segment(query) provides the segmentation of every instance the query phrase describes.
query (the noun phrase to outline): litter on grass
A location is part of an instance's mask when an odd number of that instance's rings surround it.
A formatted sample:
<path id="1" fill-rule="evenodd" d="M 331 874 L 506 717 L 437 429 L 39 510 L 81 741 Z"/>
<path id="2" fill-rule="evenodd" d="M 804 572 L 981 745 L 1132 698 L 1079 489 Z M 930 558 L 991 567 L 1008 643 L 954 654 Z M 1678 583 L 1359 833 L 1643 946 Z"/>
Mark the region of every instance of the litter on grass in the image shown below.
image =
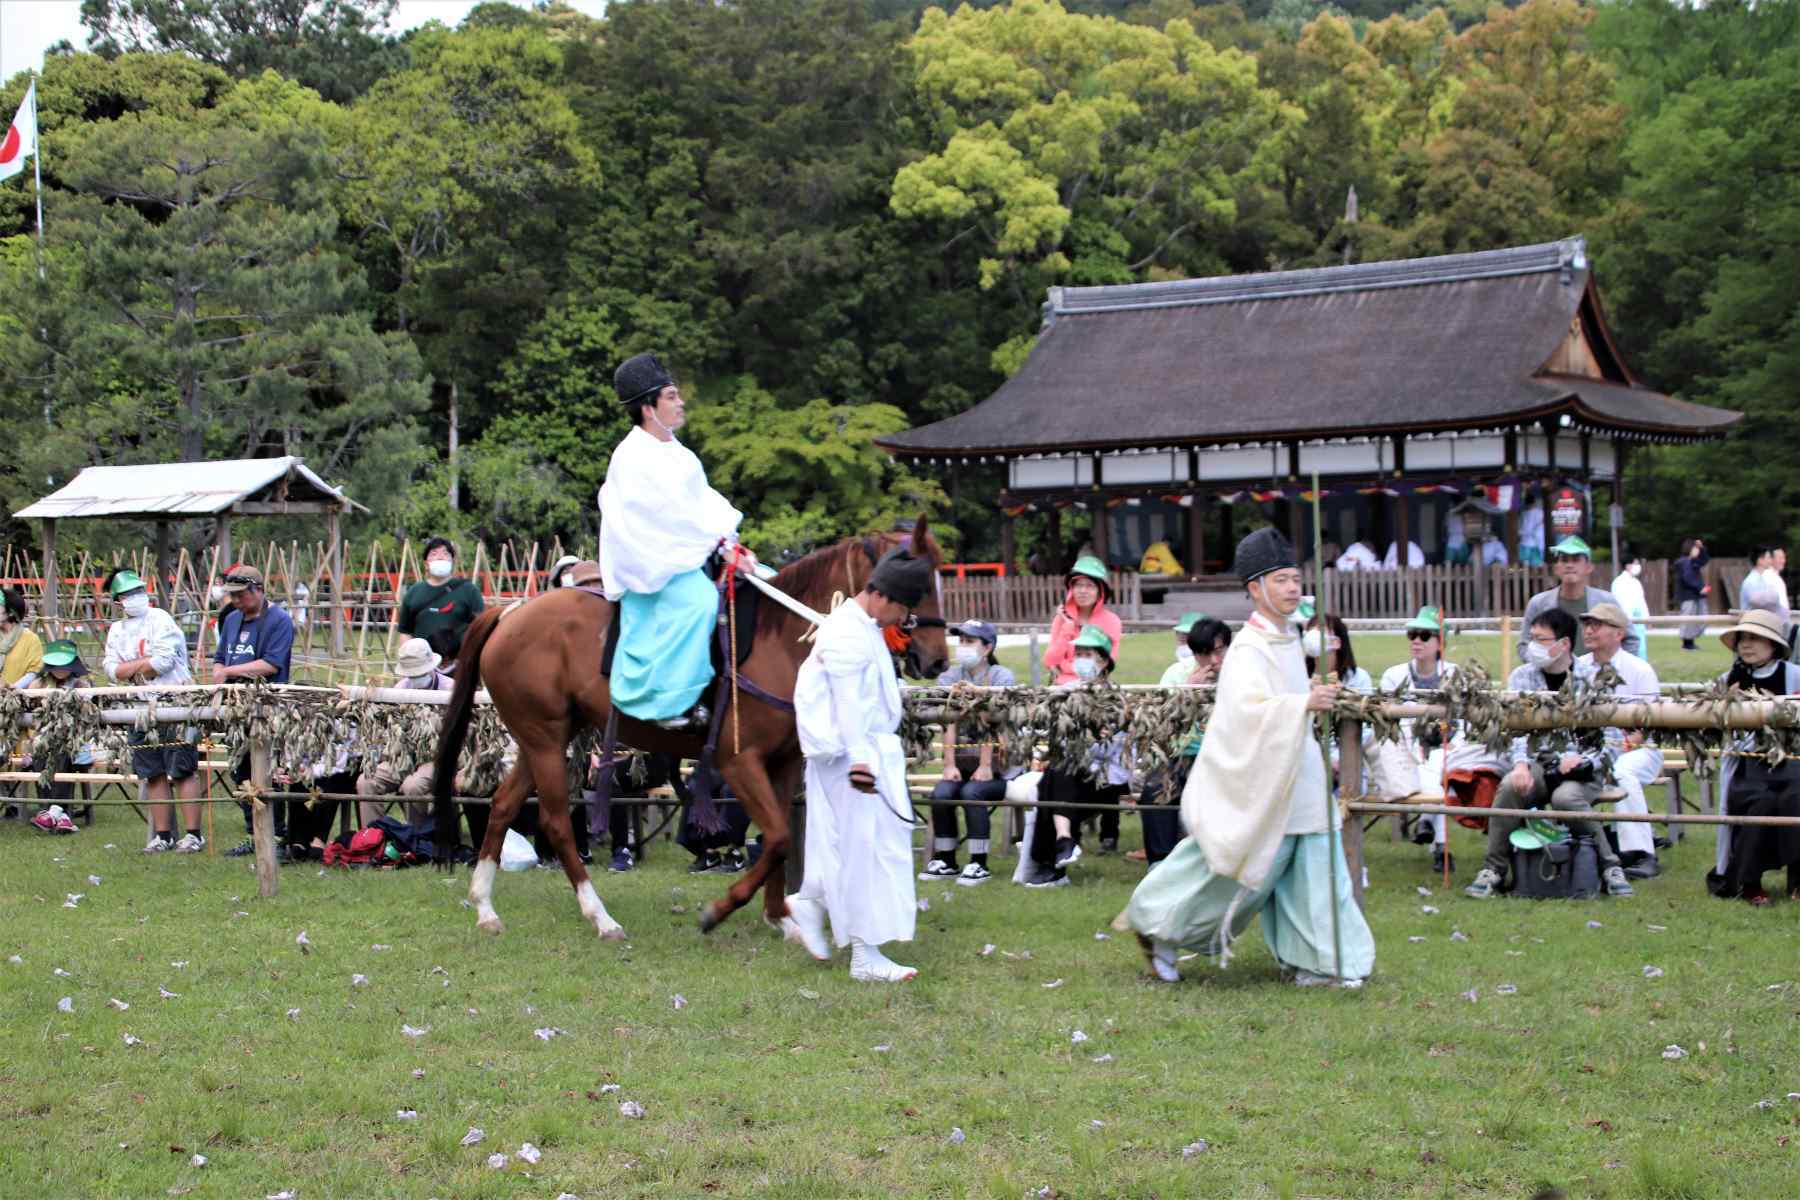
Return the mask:
<path id="1" fill-rule="evenodd" d="M 478 1127 L 470 1127 L 458 1144 L 466 1147 L 478 1144 L 485 1138 L 484 1130 Z"/>
<path id="2" fill-rule="evenodd" d="M 639 1119 L 645 1117 L 645 1109 L 640 1103 L 633 1100 L 626 1100 L 619 1105 L 619 1111 L 621 1116 L 632 1119 Z"/>

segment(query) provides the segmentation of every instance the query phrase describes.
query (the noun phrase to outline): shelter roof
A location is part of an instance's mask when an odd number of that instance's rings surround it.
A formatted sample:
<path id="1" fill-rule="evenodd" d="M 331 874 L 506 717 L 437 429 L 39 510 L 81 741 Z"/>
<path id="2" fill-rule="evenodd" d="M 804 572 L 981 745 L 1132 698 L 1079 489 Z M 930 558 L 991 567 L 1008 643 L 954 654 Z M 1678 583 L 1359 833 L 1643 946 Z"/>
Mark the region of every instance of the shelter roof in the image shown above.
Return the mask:
<path id="1" fill-rule="evenodd" d="M 897 455 L 958 457 L 1206 445 L 1502 428 L 1560 417 L 1589 432 L 1668 442 L 1719 437 L 1741 414 L 1677 400 L 1637 384 L 1612 341 L 1580 237 L 1563 241 L 1484 252 L 1337 267 L 1115 286 L 1050 289 L 1042 330 L 1027 360 L 995 394 L 960 415 L 877 440 Z M 1562 352 L 1571 338 L 1579 339 L 1581 370 L 1570 372 Z"/>
<path id="2" fill-rule="evenodd" d="M 270 458 L 86 468 L 61 489 L 12 514 L 19 519 L 138 518 L 164 519 L 217 515 L 245 502 L 288 504 L 299 512 L 331 509 L 367 511 L 309 469 L 298 456 Z"/>

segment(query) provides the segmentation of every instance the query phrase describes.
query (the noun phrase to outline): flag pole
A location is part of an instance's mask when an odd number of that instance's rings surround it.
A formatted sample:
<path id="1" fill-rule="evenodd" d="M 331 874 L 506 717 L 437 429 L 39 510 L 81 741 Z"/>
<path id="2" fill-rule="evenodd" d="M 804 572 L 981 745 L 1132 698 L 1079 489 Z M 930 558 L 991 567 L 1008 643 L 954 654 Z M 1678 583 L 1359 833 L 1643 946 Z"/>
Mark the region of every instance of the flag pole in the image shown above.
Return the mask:
<path id="1" fill-rule="evenodd" d="M 35 88 L 37 80 L 34 75 L 30 88 L 33 130 L 34 189 L 36 202 L 38 275 L 42 283 L 46 278 L 44 260 L 44 229 L 41 182 L 42 132 L 39 118 L 38 101 Z"/>
<path id="2" fill-rule="evenodd" d="M 1331 745 L 1334 725 L 1329 714 L 1320 713 L 1321 735 L 1319 740 L 1324 762 L 1326 820 L 1329 848 L 1334 976 L 1341 984 L 1343 979 L 1341 930 L 1336 871 L 1340 853 L 1340 836 L 1337 821 L 1337 802 L 1332 783 Z M 1312 504 L 1313 561 L 1316 581 L 1314 607 L 1320 635 L 1319 683 L 1327 683 L 1330 631 L 1326 623 L 1324 564 L 1322 556 L 1322 526 L 1319 477 L 1316 471 L 1311 476 Z"/>

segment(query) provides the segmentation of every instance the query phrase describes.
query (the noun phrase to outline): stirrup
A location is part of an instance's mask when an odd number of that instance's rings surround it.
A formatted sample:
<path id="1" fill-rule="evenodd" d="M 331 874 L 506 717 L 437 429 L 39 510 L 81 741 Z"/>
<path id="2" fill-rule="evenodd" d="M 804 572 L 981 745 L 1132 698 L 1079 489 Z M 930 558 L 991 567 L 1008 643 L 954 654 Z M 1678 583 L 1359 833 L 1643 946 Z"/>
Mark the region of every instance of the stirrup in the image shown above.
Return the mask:
<path id="1" fill-rule="evenodd" d="M 704 731 L 710 728 L 711 713 L 704 702 L 696 704 L 689 712 L 678 717 L 653 722 L 660 728 L 672 731 Z"/>

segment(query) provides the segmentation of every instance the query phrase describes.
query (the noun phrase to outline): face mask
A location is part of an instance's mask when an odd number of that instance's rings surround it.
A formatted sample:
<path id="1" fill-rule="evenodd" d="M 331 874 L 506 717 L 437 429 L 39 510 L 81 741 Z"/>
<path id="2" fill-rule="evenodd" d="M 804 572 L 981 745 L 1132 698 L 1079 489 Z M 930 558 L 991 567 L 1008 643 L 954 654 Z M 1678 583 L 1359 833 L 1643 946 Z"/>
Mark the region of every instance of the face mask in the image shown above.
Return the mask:
<path id="1" fill-rule="evenodd" d="M 1316 629 L 1310 629 L 1305 631 L 1302 637 L 1302 644 L 1304 653 L 1307 657 L 1316 658 L 1320 657 L 1322 650 L 1322 642 L 1320 631 Z"/>
<path id="2" fill-rule="evenodd" d="M 428 573 L 435 579 L 444 579 L 450 575 L 452 568 L 452 562 L 448 559 L 433 559 L 428 562 L 427 567 Z"/>
<path id="3" fill-rule="evenodd" d="M 429 673 L 424 675 L 408 677 L 402 680 L 402 687 L 407 689 L 422 690 L 433 690 L 435 679 L 435 673 Z"/>
<path id="4" fill-rule="evenodd" d="M 955 651 L 956 662 L 965 666 L 973 666 L 981 661 L 983 657 L 983 647 L 974 645 L 959 644 Z"/>
<path id="5" fill-rule="evenodd" d="M 1528 663 L 1540 669 L 1545 669 L 1556 661 L 1557 655 L 1552 649 L 1535 641 L 1527 642 L 1525 656 Z"/>
<path id="6" fill-rule="evenodd" d="M 148 596 L 143 594 L 125 597 L 121 602 L 123 610 L 128 617 L 135 618 L 143 616 L 149 610 L 150 604 Z"/>
<path id="7" fill-rule="evenodd" d="M 1187 645 L 1183 644 L 1178 646 L 1176 650 L 1176 661 L 1181 662 L 1187 662 L 1192 660 L 1194 656 L 1193 652 Z"/>
<path id="8" fill-rule="evenodd" d="M 565 588 L 572 586 L 573 582 L 572 575 L 565 573 L 559 578 L 559 586 Z"/>
<path id="9" fill-rule="evenodd" d="M 1634 562 L 1628 565 L 1627 570 L 1629 574 L 1635 577 L 1641 575 L 1642 568 L 1642 564 Z"/>
<path id="10" fill-rule="evenodd" d="M 216 584 L 210 588 L 210 596 L 213 603 L 218 603 L 222 601 L 226 594 L 222 585 Z"/>
<path id="11" fill-rule="evenodd" d="M 1096 678 L 1100 672 L 1100 663 L 1095 659 L 1084 657 L 1074 659 L 1073 668 L 1076 675 L 1084 681 L 1090 681 Z"/>

